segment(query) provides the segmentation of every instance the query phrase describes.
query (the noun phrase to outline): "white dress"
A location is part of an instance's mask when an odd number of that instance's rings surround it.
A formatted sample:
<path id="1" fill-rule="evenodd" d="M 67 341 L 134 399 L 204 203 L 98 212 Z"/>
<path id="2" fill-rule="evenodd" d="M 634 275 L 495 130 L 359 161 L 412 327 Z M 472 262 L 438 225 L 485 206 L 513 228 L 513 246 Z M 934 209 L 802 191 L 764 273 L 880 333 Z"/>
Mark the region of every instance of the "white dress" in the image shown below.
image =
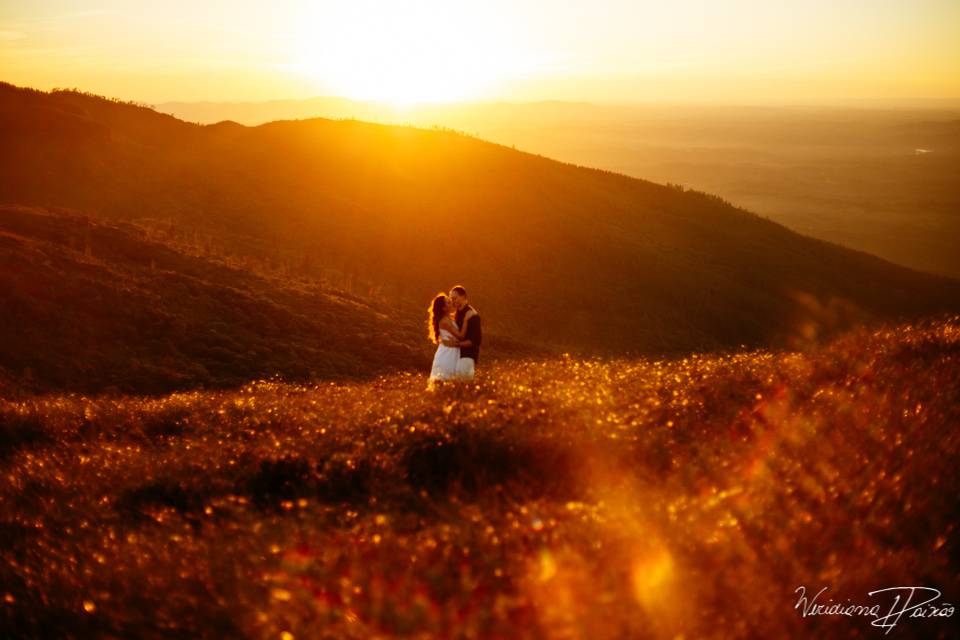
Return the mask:
<path id="1" fill-rule="evenodd" d="M 438 345 L 433 362 L 430 376 L 430 380 L 449 380 L 457 377 L 457 369 L 460 358 L 460 347 L 448 347 L 442 343 Z M 452 340 L 456 337 L 445 329 L 440 329 L 440 336 L 442 340 Z"/>

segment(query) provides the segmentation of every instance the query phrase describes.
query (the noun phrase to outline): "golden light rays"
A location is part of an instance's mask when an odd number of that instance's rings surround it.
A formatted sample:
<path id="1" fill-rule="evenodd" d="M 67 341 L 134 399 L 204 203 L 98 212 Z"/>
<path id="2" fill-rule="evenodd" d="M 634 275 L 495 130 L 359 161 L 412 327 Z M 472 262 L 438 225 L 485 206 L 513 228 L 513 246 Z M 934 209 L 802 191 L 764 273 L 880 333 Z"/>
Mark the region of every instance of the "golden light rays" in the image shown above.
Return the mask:
<path id="1" fill-rule="evenodd" d="M 290 68 L 316 79 L 329 94 L 360 100 L 378 101 L 401 107 L 427 102 L 446 102 L 487 96 L 504 81 L 530 70 L 530 63 L 509 33 L 512 25 L 484 11 L 463 4 L 443 2 L 389 3 L 361 0 L 337 5 L 308 5 L 296 23 L 301 34 L 294 39 L 296 47 Z"/>

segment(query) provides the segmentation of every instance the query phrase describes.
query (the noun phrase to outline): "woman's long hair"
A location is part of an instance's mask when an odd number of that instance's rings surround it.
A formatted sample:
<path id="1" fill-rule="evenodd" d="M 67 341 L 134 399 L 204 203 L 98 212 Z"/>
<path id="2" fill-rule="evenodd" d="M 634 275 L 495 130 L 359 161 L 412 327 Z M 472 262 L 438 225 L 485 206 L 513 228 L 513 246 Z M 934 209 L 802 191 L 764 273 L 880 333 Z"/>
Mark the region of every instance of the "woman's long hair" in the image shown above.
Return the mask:
<path id="1" fill-rule="evenodd" d="M 446 294 L 442 293 L 438 293 L 432 301 L 428 309 L 428 318 L 427 322 L 428 332 L 428 338 L 432 343 L 436 344 L 440 342 L 440 332 L 439 325 L 445 314 L 446 303 L 447 299 Z"/>

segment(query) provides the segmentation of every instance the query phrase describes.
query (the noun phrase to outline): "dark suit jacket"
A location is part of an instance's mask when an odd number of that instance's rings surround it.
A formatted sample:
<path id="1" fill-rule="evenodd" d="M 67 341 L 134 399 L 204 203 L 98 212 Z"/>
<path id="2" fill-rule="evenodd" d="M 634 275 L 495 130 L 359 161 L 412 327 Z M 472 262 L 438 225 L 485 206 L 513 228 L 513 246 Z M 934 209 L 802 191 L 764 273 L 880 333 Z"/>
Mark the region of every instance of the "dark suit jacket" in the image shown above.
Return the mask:
<path id="1" fill-rule="evenodd" d="M 471 346 L 467 347 L 461 347 L 460 358 L 472 358 L 476 364 L 478 360 L 479 354 L 479 350 L 482 340 L 482 335 L 481 320 L 479 312 L 467 321 L 467 325 L 466 334 L 464 339 L 472 342 Z M 462 328 L 464 319 L 467 313 L 473 307 L 466 305 L 461 309 L 457 310 L 455 317 L 458 326 Z"/>

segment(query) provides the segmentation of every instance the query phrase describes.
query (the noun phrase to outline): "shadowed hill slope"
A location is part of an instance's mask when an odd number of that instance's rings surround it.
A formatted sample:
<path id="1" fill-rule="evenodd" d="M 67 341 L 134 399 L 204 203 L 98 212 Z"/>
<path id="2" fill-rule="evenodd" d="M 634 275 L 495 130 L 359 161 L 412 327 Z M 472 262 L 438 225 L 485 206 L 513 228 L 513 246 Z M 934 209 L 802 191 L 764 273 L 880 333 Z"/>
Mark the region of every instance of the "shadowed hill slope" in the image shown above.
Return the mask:
<path id="1" fill-rule="evenodd" d="M 191 388 L 232 386 L 278 374 L 289 380 L 368 377 L 373 372 L 429 365 L 423 333 L 393 328 L 388 317 L 356 297 L 300 281 L 263 276 L 213 258 L 186 253 L 183 248 L 148 237 L 143 230 L 126 224 L 115 227 L 83 216 L 50 213 L 21 207 L 0 206 L 0 290 L 3 302 L 0 311 L 0 379 L 21 390 L 52 389 L 152 393 Z"/>
<path id="2" fill-rule="evenodd" d="M 422 321 L 422 310 L 431 294 L 459 280 L 467 285 L 492 334 L 507 335 L 528 345 L 581 352 L 662 352 L 797 343 L 859 322 L 960 310 L 960 283 L 895 266 L 872 256 L 802 236 L 711 196 L 557 162 L 451 132 L 320 119 L 275 122 L 253 128 L 230 123 L 200 126 L 133 105 L 75 92 L 40 93 L 3 84 L 0 88 L 0 130 L 6 142 L 0 156 L 0 202 L 69 207 L 103 217 L 192 234 L 214 254 L 249 258 L 369 296 L 377 305 L 390 305 L 412 332 Z"/>

